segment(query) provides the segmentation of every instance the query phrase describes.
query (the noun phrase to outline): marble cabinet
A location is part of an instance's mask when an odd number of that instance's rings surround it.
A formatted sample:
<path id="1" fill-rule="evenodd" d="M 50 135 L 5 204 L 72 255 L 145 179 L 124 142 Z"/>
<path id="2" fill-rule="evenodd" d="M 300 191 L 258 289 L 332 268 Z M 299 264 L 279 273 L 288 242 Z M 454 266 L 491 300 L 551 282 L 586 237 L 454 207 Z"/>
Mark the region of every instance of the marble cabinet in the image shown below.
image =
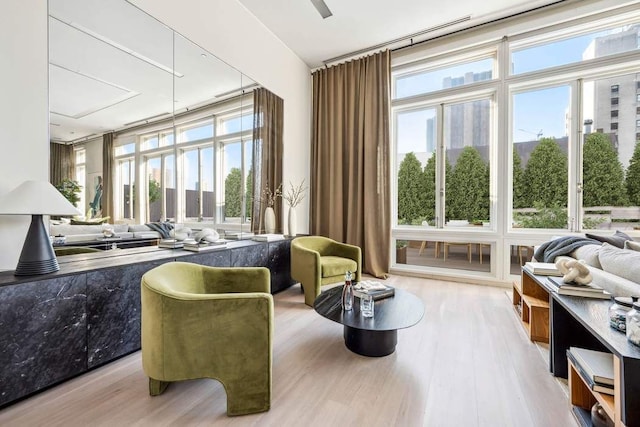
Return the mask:
<path id="1" fill-rule="evenodd" d="M 50 385 L 65 380 L 85 371 L 87 367 L 87 351 L 86 340 L 87 322 L 85 309 L 86 303 L 86 275 L 82 274 L 40 281 L 35 281 L 0 287 L 0 405 L 30 394 Z"/>
<path id="2" fill-rule="evenodd" d="M 61 261 L 61 271 L 52 274 L 30 277 L 15 277 L 12 272 L 0 272 L 0 407 L 140 349 L 140 321 L 141 317 L 140 280 L 145 272 L 163 263 L 176 261 L 196 263 L 209 266 L 262 266 L 270 268 L 272 293 L 283 290 L 294 283 L 290 276 L 290 240 L 275 242 L 234 242 L 226 248 L 208 252 L 196 253 L 180 250 L 167 250 L 155 249 L 150 252 L 125 252 L 137 250 L 124 250 L 120 256 L 107 258 L 105 254 L 86 254 L 71 261 Z"/>
<path id="3" fill-rule="evenodd" d="M 141 336 L 141 307 L 140 282 L 143 274 L 150 269 L 164 263 L 160 262 L 150 262 L 94 271 L 86 274 L 87 290 L 86 302 L 87 326 L 87 368 L 93 368 L 139 349 Z"/>
<path id="4" fill-rule="evenodd" d="M 286 241 L 272 242 L 268 243 L 268 260 L 267 265 L 271 273 L 271 293 L 276 293 L 291 286 L 295 281 L 291 278 L 290 267 L 290 240 L 284 240 Z"/>

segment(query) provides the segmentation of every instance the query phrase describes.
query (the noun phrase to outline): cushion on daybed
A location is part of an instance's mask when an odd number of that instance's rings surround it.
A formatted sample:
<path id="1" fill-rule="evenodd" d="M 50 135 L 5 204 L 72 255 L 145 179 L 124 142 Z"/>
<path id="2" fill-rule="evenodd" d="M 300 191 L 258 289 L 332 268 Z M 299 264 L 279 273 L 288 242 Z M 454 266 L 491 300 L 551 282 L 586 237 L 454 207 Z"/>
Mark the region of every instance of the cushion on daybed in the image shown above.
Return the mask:
<path id="1" fill-rule="evenodd" d="M 640 253 L 632 250 L 620 249 L 606 243 L 604 243 L 600 251 L 599 256 L 600 262 L 604 271 L 634 282 L 638 282 L 640 279 Z"/>
<path id="2" fill-rule="evenodd" d="M 604 243 L 608 243 L 612 245 L 621 249 L 624 248 L 625 241 L 634 240 L 625 233 L 617 230 L 614 235 L 600 235 L 587 233 L 585 237 L 593 239 Z"/>
<path id="3" fill-rule="evenodd" d="M 640 251 L 640 242 L 638 242 L 631 240 L 627 240 L 629 241 L 625 241 L 625 244 L 624 249 L 632 250 L 636 251 Z"/>
<path id="4" fill-rule="evenodd" d="M 588 244 L 580 247 L 570 254 L 574 259 L 584 260 L 587 265 L 597 268 L 602 269 L 601 264 L 599 260 L 599 253 L 602 245 Z"/>

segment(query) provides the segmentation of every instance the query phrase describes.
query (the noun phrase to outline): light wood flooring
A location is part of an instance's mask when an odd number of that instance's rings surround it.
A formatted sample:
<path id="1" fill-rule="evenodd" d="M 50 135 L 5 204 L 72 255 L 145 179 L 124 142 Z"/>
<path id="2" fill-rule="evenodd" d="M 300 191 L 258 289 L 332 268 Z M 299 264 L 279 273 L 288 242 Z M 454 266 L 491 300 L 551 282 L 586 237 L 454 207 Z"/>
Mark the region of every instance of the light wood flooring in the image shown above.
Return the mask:
<path id="1" fill-rule="evenodd" d="M 259 426 L 516 426 L 577 426 L 568 407 L 566 392 L 548 371 L 548 366 L 535 345 L 529 342 L 517 320 L 504 289 L 398 276 L 393 276 L 386 282 L 417 294 L 425 303 L 425 316 L 417 326 L 399 331 L 396 353 L 382 358 L 368 358 L 354 354 L 344 347 L 342 326 L 322 317 L 304 305 L 299 284 L 275 296 L 275 328 L 272 409 L 266 413 L 230 418 L 226 416 L 226 397 L 222 386 L 214 380 L 198 380 L 172 384 L 162 396 L 150 397 L 138 352 L 25 400 L 0 411 L 0 426 L 198 426 L 202 425 Z"/>

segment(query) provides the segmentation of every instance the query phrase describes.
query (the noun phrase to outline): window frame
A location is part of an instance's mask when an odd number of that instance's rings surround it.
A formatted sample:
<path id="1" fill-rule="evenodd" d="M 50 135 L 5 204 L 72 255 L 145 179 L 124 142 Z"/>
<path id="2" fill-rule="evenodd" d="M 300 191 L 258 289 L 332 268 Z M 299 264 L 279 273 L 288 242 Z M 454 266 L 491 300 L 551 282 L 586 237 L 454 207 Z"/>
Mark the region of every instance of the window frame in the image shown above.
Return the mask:
<path id="1" fill-rule="evenodd" d="M 183 114 L 171 121 L 163 121 L 116 134 L 114 153 L 120 153 L 114 157 L 116 162 L 129 158 L 135 159 L 135 176 L 141 184 L 136 186 L 136 196 L 144 199 L 145 203 L 137 204 L 132 218 L 119 218 L 125 212 L 121 209 L 116 211 L 116 219 L 127 221 L 140 221 L 139 218 L 149 219 L 148 183 L 146 173 L 147 160 L 162 155 L 162 178 L 164 182 L 164 156 L 173 153 L 174 157 L 173 169 L 175 174 L 176 196 L 176 213 L 174 221 L 196 223 L 217 228 L 221 226 L 226 228 L 245 227 L 250 223 L 250 218 L 243 216 L 240 222 L 223 222 L 224 193 L 220 191 L 222 178 L 217 175 L 220 165 L 220 146 L 231 138 L 246 140 L 253 140 L 253 122 L 248 130 L 222 135 L 215 134 L 219 128 L 220 118 L 227 119 L 237 116 L 251 118 L 254 112 L 252 99 L 249 103 L 247 94 L 190 114 Z M 186 151 L 210 146 L 213 150 L 212 175 L 212 218 L 202 218 L 203 210 L 203 189 L 200 185 L 200 201 L 197 209 L 199 213 L 197 218 L 186 218 L 186 205 L 184 177 L 184 168 L 181 164 L 182 153 Z M 201 126 L 211 126 L 213 135 L 195 140 L 162 145 L 162 139 L 172 139 L 180 142 L 181 134 Z M 145 150 L 144 139 L 150 136 L 158 137 L 158 147 Z M 243 176 L 242 185 L 244 186 L 246 173 L 245 168 L 245 158 L 253 155 L 242 151 L 241 163 Z M 167 209 L 165 202 L 166 186 L 162 182 L 163 218 L 165 220 Z M 134 147 L 135 153 L 123 152 L 121 147 Z M 248 203 L 243 192 L 242 199 L 243 208 Z M 120 197 L 120 187 L 116 186 L 116 198 Z M 198 163 L 200 171 L 201 160 L 199 155 Z"/>
<path id="2" fill-rule="evenodd" d="M 491 272 L 487 274 L 415 265 L 399 264 L 392 254 L 392 271 L 413 272 L 439 276 L 503 281 L 510 280 L 509 265 L 509 249 L 521 245 L 534 246 L 558 234 L 569 234 L 579 230 L 582 222 L 582 201 L 580 190 L 582 175 L 582 154 L 577 139 L 582 133 L 582 80 L 636 73 L 640 63 L 637 50 L 619 53 L 515 75 L 509 73 L 512 45 L 523 47 L 525 43 L 540 44 L 541 40 L 574 36 L 598 31 L 599 27 L 621 26 L 626 22 L 639 22 L 640 12 L 629 6 L 603 11 L 594 10 L 586 15 L 575 19 L 570 16 L 556 24 L 540 26 L 529 30 L 525 21 L 514 20 L 515 24 L 496 25 L 496 29 L 489 28 L 485 37 L 480 30 L 428 42 L 421 46 L 415 46 L 397 55 L 392 54 L 392 80 L 396 71 L 402 72 L 419 68 L 424 64 L 432 64 L 434 68 L 476 56 L 493 49 L 496 55 L 494 80 L 402 98 L 395 98 L 395 81 L 392 81 L 391 120 L 392 225 L 391 254 L 395 253 L 395 241 L 404 240 L 442 241 L 491 243 Z M 491 213 L 494 223 L 489 230 L 480 228 L 475 230 L 398 225 L 397 220 L 397 120 L 396 113 L 405 110 L 427 108 L 472 92 L 492 89 L 496 93 L 494 114 L 496 141 L 492 146 L 497 153 L 491 171 L 493 178 L 497 173 L 501 180 L 491 179 L 497 187 L 491 189 L 493 195 L 492 206 L 497 210 Z M 512 90 L 556 85 L 567 84 L 571 86 L 570 102 L 567 113 L 568 145 L 568 228 L 564 230 L 518 229 L 509 225 L 512 214 L 512 108 L 510 96 Z M 540 13 L 538 23 L 550 18 Z M 475 46 L 457 50 L 458 45 Z M 640 104 L 640 92 L 636 99 Z M 640 81 L 636 87 L 640 91 Z M 636 123 L 640 129 L 640 119 Z"/>

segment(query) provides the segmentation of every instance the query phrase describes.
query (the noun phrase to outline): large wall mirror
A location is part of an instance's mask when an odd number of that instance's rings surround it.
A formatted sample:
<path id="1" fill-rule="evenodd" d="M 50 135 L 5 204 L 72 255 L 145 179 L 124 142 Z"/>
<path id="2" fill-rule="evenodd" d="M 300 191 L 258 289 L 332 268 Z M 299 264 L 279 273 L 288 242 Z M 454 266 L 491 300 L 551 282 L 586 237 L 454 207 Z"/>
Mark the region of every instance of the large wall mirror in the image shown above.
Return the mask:
<path id="1" fill-rule="evenodd" d="M 253 156 L 253 90 L 260 86 L 240 72 L 124 0 L 49 0 L 50 122 L 52 183 L 56 185 L 65 178 L 78 181 L 82 188 L 77 205 L 87 219 L 109 216 L 109 222 L 137 224 L 167 220 L 188 223 L 201 223 L 225 229 L 250 229 L 251 215 Z"/>

